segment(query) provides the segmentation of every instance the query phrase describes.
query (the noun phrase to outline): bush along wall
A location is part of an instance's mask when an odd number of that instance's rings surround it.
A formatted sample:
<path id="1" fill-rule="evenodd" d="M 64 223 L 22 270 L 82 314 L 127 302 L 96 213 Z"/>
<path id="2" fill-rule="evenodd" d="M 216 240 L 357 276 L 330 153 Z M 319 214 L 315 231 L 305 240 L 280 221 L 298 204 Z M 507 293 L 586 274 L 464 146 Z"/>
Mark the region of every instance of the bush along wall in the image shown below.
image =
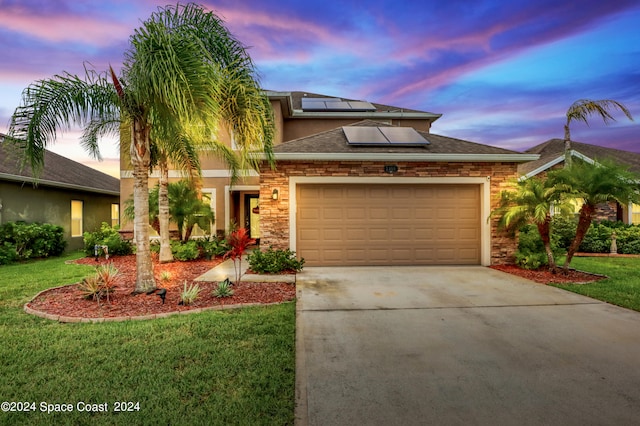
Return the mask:
<path id="1" fill-rule="evenodd" d="M 628 225 L 621 222 L 603 221 L 596 223 L 592 223 L 578 251 L 589 253 L 609 253 L 611 248 L 612 235 L 615 231 L 616 238 L 617 252 L 621 254 L 640 254 L 640 226 L 636 225 Z M 576 220 L 557 217 L 552 221 L 552 242 L 555 247 L 562 251 L 566 251 L 575 235 L 576 229 Z"/>
<path id="2" fill-rule="evenodd" d="M 592 223 L 579 248 L 579 252 L 592 253 L 610 253 L 613 233 L 615 232 L 616 238 L 617 254 L 640 254 L 640 225 L 628 225 L 621 222 L 602 221 L 597 223 Z M 515 254 L 516 265 L 526 269 L 535 269 L 548 264 L 542 241 L 535 225 L 526 225 L 519 230 L 518 237 L 518 248 Z M 565 254 L 576 233 L 577 222 L 574 218 L 554 217 L 552 223 L 551 231 L 552 249 L 556 257 Z"/>
<path id="3" fill-rule="evenodd" d="M 44 258 L 52 256 L 59 256 L 64 252 L 67 243 L 64 238 L 64 231 L 62 227 L 56 225 L 35 223 L 15 222 L 8 222 L 0 226 L 0 264 L 8 264 L 14 262 L 37 258 Z"/>
<path id="4" fill-rule="evenodd" d="M 100 230 L 93 232 L 86 232 L 83 234 L 84 244 L 84 253 L 88 256 L 95 256 L 95 246 L 107 246 L 109 255 L 128 255 L 133 253 L 133 246 L 131 242 L 122 238 L 118 231 L 118 227 L 112 227 L 104 221 L 101 225 Z"/>

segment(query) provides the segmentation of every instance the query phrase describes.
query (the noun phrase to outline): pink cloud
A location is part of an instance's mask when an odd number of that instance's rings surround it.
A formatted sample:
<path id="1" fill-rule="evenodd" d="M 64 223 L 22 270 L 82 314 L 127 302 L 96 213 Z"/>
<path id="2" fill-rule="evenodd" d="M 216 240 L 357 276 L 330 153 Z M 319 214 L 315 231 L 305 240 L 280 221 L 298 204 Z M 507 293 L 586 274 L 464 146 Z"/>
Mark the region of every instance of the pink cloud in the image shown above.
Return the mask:
<path id="1" fill-rule="evenodd" d="M 67 15 L 37 15 L 26 9 L 19 8 L 0 9 L 0 20 L 4 29 L 19 33 L 51 42 L 82 42 L 99 46 L 105 46 L 127 37 L 131 31 L 129 26 L 119 23 L 99 20 L 88 17 L 82 17 Z"/>
<path id="2" fill-rule="evenodd" d="M 342 30 L 318 24 L 310 19 L 303 19 L 279 13 L 272 13 L 242 8 L 238 6 L 233 8 L 210 8 L 225 21 L 225 25 L 245 44 L 251 47 L 250 53 L 256 60 L 285 60 L 289 63 L 306 63 L 314 58 L 312 51 L 317 50 L 331 50 L 335 52 L 361 53 L 360 49 L 354 50 L 352 43 L 345 43 L 345 36 Z"/>

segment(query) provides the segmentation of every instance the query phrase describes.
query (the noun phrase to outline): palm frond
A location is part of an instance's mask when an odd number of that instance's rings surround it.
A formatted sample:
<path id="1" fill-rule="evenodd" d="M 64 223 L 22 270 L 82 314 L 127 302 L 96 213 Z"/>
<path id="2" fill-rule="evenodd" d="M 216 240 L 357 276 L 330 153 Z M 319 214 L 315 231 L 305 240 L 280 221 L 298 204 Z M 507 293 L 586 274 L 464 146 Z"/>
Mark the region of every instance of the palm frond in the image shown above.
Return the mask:
<path id="1" fill-rule="evenodd" d="M 602 118 L 605 124 L 608 124 L 616 120 L 612 113 L 613 110 L 620 110 L 629 120 L 634 121 L 628 109 L 621 103 L 617 101 L 608 99 L 600 100 L 580 99 L 572 104 L 567 111 L 566 115 L 567 119 L 567 125 L 573 121 L 579 121 L 589 125 L 588 120 L 589 117 L 594 115 Z"/>
<path id="2" fill-rule="evenodd" d="M 21 103 L 16 109 L 11 119 L 8 133 L 11 138 L 23 141 L 25 163 L 29 163 L 34 173 L 38 174 L 43 166 L 45 148 L 55 142 L 59 130 L 66 131 L 76 125 L 83 127 L 95 122 L 118 120 L 120 104 L 113 86 L 108 81 L 105 74 L 100 74 L 85 68 L 86 74 L 84 80 L 77 76 L 66 73 L 32 83 L 23 91 Z M 99 157 L 97 145 L 89 143 L 83 146 Z"/>

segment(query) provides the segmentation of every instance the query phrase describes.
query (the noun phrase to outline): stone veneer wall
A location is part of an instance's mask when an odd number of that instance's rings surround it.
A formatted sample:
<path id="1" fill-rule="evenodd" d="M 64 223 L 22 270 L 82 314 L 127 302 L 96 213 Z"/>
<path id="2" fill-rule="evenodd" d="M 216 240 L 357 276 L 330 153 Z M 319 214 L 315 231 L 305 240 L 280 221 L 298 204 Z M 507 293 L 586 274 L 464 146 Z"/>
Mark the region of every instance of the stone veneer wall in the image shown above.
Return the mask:
<path id="1" fill-rule="evenodd" d="M 391 177 L 382 170 L 387 163 L 368 161 L 361 162 L 343 161 L 278 161 L 276 171 L 263 164 L 260 173 L 260 182 L 261 246 L 284 249 L 289 248 L 289 177 L 308 176 Z M 426 162 L 394 162 L 398 167 L 399 171 L 392 176 L 397 177 L 491 177 L 491 209 L 496 208 L 498 192 L 509 187 L 509 181 L 517 176 L 517 163 L 496 163 L 470 162 L 448 163 Z M 493 218 L 491 224 L 491 264 L 512 263 L 516 245 L 516 240 L 497 230 L 497 219 Z M 279 200 L 272 200 L 272 189 L 279 188 Z"/>

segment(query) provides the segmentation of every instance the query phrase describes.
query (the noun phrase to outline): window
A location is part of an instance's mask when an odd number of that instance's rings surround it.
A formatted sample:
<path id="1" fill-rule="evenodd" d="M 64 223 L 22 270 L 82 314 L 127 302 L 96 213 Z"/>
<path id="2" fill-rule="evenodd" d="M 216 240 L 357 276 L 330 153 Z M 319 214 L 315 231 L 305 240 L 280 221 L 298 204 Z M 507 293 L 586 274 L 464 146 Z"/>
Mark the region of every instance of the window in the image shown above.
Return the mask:
<path id="1" fill-rule="evenodd" d="M 581 208 L 584 203 L 583 199 L 579 198 L 569 200 L 569 204 L 573 206 L 573 214 L 575 215 L 579 215 Z M 552 208 L 552 215 L 558 215 L 561 213 L 559 208 L 555 204 Z"/>
<path id="2" fill-rule="evenodd" d="M 635 225 L 640 224 L 640 205 L 638 204 L 632 204 L 631 213 L 631 224 Z"/>
<path id="3" fill-rule="evenodd" d="M 114 227 L 119 226 L 120 222 L 119 215 L 119 204 L 115 203 L 111 205 L 111 226 Z"/>
<path id="4" fill-rule="evenodd" d="M 215 216 L 213 221 L 209 223 L 207 229 L 202 229 L 197 223 L 192 230 L 191 237 L 204 237 L 210 235 L 215 235 L 216 231 L 215 226 Z M 210 206 L 211 210 L 215 212 L 215 195 L 216 191 L 215 188 L 203 188 L 201 191 L 202 201 Z"/>
<path id="5" fill-rule="evenodd" d="M 71 200 L 71 237 L 82 237 L 83 233 L 83 201 L 77 200 Z"/>

